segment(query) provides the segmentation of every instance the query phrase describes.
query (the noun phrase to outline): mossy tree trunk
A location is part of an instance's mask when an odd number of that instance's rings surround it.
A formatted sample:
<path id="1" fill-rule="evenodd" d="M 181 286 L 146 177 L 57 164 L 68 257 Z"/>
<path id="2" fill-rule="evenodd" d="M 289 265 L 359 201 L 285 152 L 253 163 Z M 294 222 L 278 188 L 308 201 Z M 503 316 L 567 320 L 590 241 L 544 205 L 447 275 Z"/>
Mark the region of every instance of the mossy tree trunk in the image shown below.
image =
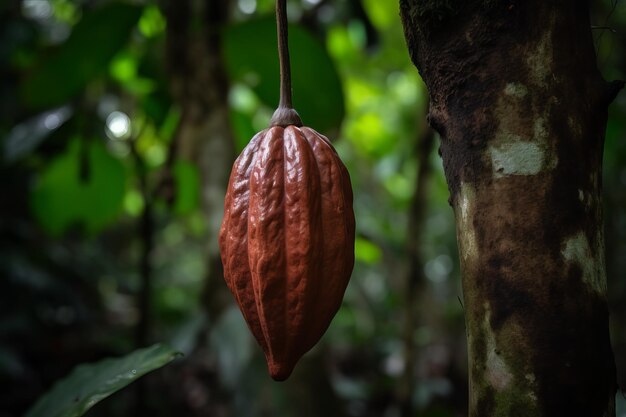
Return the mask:
<path id="1" fill-rule="evenodd" d="M 510 416 L 568 416 L 595 417 L 614 416 L 615 366 L 609 338 L 601 193 L 601 170 L 607 107 L 624 83 L 606 83 L 597 70 L 586 0 L 400 0 L 401 14 L 410 54 L 430 91 L 430 124 L 442 135 L 441 152 L 456 219 L 461 264 L 468 339 L 471 417 Z"/>

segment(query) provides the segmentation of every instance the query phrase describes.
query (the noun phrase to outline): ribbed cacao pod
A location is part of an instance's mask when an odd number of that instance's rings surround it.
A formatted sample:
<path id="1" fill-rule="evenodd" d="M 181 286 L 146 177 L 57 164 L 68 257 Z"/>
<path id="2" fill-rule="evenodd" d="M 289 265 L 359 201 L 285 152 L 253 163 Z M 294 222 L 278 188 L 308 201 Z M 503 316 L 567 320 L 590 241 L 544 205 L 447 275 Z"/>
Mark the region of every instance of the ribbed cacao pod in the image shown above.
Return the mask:
<path id="1" fill-rule="evenodd" d="M 348 172 L 328 139 L 310 128 L 289 125 L 271 127 L 257 134 L 234 163 L 225 200 L 225 211 L 219 239 L 225 279 L 238 304 L 249 327 L 265 354 L 270 374 L 276 380 L 284 380 L 289 376 L 300 357 L 313 347 L 325 332 L 340 305 L 354 265 L 354 242 L 355 224 L 352 203 L 353 196 Z"/>

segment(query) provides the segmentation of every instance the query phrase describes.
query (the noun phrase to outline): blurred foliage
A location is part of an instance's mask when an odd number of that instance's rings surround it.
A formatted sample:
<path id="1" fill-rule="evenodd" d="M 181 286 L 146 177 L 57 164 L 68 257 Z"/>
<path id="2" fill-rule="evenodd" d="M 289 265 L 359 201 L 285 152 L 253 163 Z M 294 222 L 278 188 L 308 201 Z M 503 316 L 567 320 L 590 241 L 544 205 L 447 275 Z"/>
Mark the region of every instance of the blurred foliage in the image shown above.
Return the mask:
<path id="1" fill-rule="evenodd" d="M 293 80 L 294 105 L 307 125 L 314 126 L 322 133 L 338 128 L 344 116 L 344 102 L 341 84 L 333 63 L 322 44 L 306 31 L 296 26 L 289 29 L 290 53 L 292 72 L 298 75 Z M 240 82 L 248 86 L 269 109 L 273 110 L 279 98 L 279 71 L 276 41 L 276 24 L 273 16 L 259 20 L 247 21 L 230 27 L 225 33 L 224 56 L 228 72 L 233 82 Z M 254 134 L 255 128 L 248 133 Z M 253 135 L 247 134 L 248 139 Z"/>
<path id="2" fill-rule="evenodd" d="M 218 198 L 207 189 L 200 168 L 176 152 L 180 127 L 190 120 L 170 93 L 173 89 L 167 47 L 172 27 L 166 1 L 72 0 L 11 0 L 0 3 L 0 169 L 4 186 L 0 203 L 0 381 L 0 417 L 23 415 L 36 399 L 78 364 L 126 354 L 139 347 L 138 327 L 149 326 L 149 341 L 166 341 L 187 357 L 144 378 L 143 390 L 124 389 L 92 409 L 89 415 L 139 415 L 184 416 L 399 416 L 406 381 L 407 341 L 413 346 L 415 389 L 407 395 L 420 416 L 463 416 L 467 402 L 465 333 L 453 215 L 439 157 L 435 151 L 423 156 L 419 146 L 427 105 L 427 92 L 407 54 L 396 1 L 360 0 L 306 0 L 289 2 L 294 102 L 306 124 L 329 135 L 352 175 L 357 223 L 356 265 L 343 305 L 320 344 L 304 357 L 290 380 L 279 385 L 269 380 L 262 355 L 222 282 L 208 266 L 209 219 L 206 198 Z M 204 14 L 192 13 L 186 23 L 189 38 L 174 47 L 197 51 L 193 38 L 218 34 L 223 55 L 212 57 L 228 73 L 229 122 L 239 151 L 256 132 L 265 128 L 277 103 L 278 77 L 272 0 L 232 0 L 226 21 L 208 29 Z M 626 386 L 626 198 L 626 94 L 622 93 L 610 110 L 606 139 L 605 186 L 608 267 L 613 340 L 621 386 Z M 607 78 L 626 79 L 626 4 L 608 0 L 593 2 L 592 21 L 599 66 Z M 408 234 L 420 160 L 430 168 L 423 221 L 412 253 Z M 416 261 L 423 276 L 415 302 L 414 328 L 405 329 L 408 273 Z M 140 301 L 146 290 L 144 276 L 150 276 L 149 318 Z M 626 417 L 625 402 L 620 400 L 617 412 Z"/>
<path id="3" fill-rule="evenodd" d="M 75 139 L 69 143 L 67 151 L 49 163 L 40 173 L 38 180 L 31 193 L 31 208 L 34 216 L 45 230 L 53 236 L 58 236 L 76 223 L 82 224 L 88 233 L 97 232 L 117 217 L 121 209 L 125 190 L 125 172 L 122 163 L 110 155 L 102 143 L 89 141 L 85 139 Z M 81 152 L 81 146 L 87 147 Z"/>
<path id="4" fill-rule="evenodd" d="M 40 61 L 35 63 L 30 73 L 25 76 L 21 85 L 22 102 L 33 108 L 41 108 L 55 106 L 66 102 L 83 89 L 87 83 L 102 73 L 105 66 L 127 41 L 131 31 L 135 26 L 142 12 L 142 8 L 128 4 L 112 3 L 84 15 L 73 28 L 70 35 L 56 51 L 40 52 Z"/>

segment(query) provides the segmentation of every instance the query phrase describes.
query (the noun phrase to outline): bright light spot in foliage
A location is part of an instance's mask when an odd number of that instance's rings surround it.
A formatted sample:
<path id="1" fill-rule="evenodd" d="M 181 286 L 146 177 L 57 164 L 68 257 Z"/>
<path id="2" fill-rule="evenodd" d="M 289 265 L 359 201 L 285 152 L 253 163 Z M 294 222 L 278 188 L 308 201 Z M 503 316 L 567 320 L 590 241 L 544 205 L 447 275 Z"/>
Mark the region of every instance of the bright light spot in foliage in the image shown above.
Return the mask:
<path id="1" fill-rule="evenodd" d="M 233 86 L 230 91 L 229 96 L 229 101 L 232 107 L 237 110 L 248 113 L 252 113 L 258 108 L 260 104 L 258 99 L 253 90 L 245 85 L 238 83 Z"/>
<path id="2" fill-rule="evenodd" d="M 254 13 L 257 7 L 257 3 L 256 0 L 239 0 L 238 2 L 238 6 L 241 11 L 246 14 L 250 14 Z"/>
<path id="3" fill-rule="evenodd" d="M 424 268 L 424 272 L 428 279 L 435 283 L 441 283 L 447 280 L 449 276 L 453 269 L 453 264 L 452 260 L 448 255 L 442 254 L 431 260 L 427 262 Z"/>
<path id="4" fill-rule="evenodd" d="M 62 121 L 60 116 L 56 113 L 52 113 L 48 115 L 47 115 L 44 120 L 44 126 L 49 130 L 54 130 L 58 128 L 61 125 Z"/>
<path id="5" fill-rule="evenodd" d="M 312 5 L 316 5 L 320 3 L 322 1 L 320 0 L 305 0 L 305 3 Z"/>
<path id="6" fill-rule="evenodd" d="M 107 118 L 106 122 L 107 130 L 107 135 L 111 139 L 122 139 L 127 137 L 130 132 L 131 125 L 129 117 L 124 113 L 117 111 L 110 114 Z"/>
<path id="7" fill-rule="evenodd" d="M 387 375 L 396 377 L 401 375 L 405 368 L 405 361 L 401 356 L 396 354 L 397 355 L 392 355 L 386 358 L 384 362 L 384 370 Z"/>
<path id="8" fill-rule="evenodd" d="M 40 19 L 42 20 L 50 18 L 52 15 L 52 8 L 50 4 L 47 0 L 24 0 L 22 4 L 22 12 L 25 17 L 33 19 Z"/>

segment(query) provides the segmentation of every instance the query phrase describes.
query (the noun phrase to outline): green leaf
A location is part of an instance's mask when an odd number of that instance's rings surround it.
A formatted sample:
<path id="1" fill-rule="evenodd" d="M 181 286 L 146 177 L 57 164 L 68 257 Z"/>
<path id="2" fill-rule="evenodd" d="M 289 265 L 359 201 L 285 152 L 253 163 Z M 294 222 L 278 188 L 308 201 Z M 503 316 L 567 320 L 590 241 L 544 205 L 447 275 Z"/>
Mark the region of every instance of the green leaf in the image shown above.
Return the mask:
<path id="1" fill-rule="evenodd" d="M 322 132 L 327 132 L 340 126 L 345 113 L 344 98 L 341 81 L 334 64 L 323 44 L 306 31 L 298 26 L 290 26 L 289 33 L 294 106 L 302 118 L 304 124 Z M 250 86 L 264 103 L 273 109 L 278 105 L 279 93 L 279 69 L 276 39 L 276 27 L 273 19 L 262 19 L 245 22 L 228 28 L 224 37 L 224 48 L 227 67 L 232 80 L 242 82 Z"/>
<path id="2" fill-rule="evenodd" d="M 181 354 L 164 345 L 157 344 L 150 347 L 137 350 L 124 357 L 105 359 L 96 363 L 79 365 L 65 378 L 55 383 L 51 390 L 41 397 L 27 413 L 24 417 L 74 417 L 82 415 L 98 402 L 125 387 L 142 376 L 169 363 Z"/>
<path id="3" fill-rule="evenodd" d="M 126 175 L 124 168 L 120 161 L 111 156 L 101 142 L 93 140 L 83 144 L 76 138 L 70 144 L 66 153 L 51 162 L 43 171 L 31 194 L 30 202 L 33 213 L 43 228 L 53 236 L 58 236 L 72 226 L 78 223 L 83 225 L 87 232 L 95 233 L 116 219 L 121 210 L 124 198 Z M 80 146 L 87 146 L 87 150 L 83 151 Z"/>
<path id="4" fill-rule="evenodd" d="M 142 7 L 124 3 L 110 3 L 85 15 L 74 28 L 65 43 L 61 45 L 57 51 L 49 56 L 45 57 L 23 81 L 21 85 L 21 96 L 25 103 L 34 108 L 43 108 L 62 104 L 82 90 L 88 82 L 100 74 L 106 72 L 109 62 L 114 56 L 126 43 L 142 12 Z"/>

